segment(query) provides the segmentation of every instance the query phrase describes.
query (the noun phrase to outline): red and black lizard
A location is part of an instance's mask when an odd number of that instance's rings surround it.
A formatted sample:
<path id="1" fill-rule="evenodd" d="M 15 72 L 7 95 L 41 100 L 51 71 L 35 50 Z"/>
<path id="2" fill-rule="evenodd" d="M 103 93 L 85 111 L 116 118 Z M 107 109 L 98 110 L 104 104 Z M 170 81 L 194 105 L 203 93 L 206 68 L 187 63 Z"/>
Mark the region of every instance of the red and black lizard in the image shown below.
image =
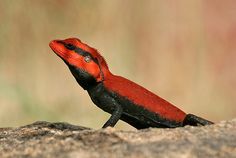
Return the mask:
<path id="1" fill-rule="evenodd" d="M 118 121 L 120 119 L 126 122 L 136 128 L 141 129 L 150 127 L 169 128 L 181 127 L 187 125 L 197 126 L 198 125 L 209 125 L 214 123 L 192 114 L 187 114 L 175 106 L 139 85 L 125 78 L 115 75 L 111 73 L 105 60 L 97 50 L 80 41 L 78 38 L 69 38 L 64 40 L 54 40 L 49 43 L 51 48 L 67 65 L 78 83 L 83 89 L 88 91 L 88 93 L 92 100 L 98 107 L 111 114 L 111 116 L 103 126 L 103 128 L 110 126 L 114 126 Z"/>

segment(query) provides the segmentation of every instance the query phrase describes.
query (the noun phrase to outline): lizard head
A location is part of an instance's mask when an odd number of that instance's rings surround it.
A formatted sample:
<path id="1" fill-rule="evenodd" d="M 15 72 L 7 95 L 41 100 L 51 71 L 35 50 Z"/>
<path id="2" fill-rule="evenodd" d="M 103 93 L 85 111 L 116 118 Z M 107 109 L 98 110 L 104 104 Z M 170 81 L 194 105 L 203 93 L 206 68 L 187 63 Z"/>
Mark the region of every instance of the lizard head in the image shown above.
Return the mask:
<path id="1" fill-rule="evenodd" d="M 70 70 L 77 81 L 84 89 L 86 89 L 90 86 L 99 82 L 102 82 L 105 78 L 105 77 L 109 72 L 108 67 L 105 60 L 99 53 L 97 50 L 80 41 L 79 39 L 75 38 L 67 38 L 69 39 L 61 40 L 55 40 L 51 41 L 49 45 L 51 48 L 55 53 L 57 55 L 67 64 Z"/>

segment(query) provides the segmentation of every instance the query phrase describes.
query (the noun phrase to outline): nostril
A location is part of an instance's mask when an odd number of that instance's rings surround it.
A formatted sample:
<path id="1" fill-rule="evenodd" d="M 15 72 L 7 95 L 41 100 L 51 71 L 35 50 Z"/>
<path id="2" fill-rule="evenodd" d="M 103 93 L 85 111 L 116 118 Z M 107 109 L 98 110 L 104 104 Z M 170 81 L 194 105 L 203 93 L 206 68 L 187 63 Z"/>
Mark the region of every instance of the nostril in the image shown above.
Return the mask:
<path id="1" fill-rule="evenodd" d="M 51 48 L 55 43 L 57 41 L 54 40 L 50 42 L 49 45 Z"/>

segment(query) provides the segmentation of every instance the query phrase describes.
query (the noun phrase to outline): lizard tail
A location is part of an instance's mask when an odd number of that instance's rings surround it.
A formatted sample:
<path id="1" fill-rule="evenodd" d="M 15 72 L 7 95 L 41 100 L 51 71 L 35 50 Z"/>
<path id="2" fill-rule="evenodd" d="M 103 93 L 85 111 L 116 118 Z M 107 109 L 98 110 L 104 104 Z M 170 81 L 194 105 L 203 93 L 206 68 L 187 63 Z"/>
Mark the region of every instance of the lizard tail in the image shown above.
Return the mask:
<path id="1" fill-rule="evenodd" d="M 198 126 L 200 125 L 202 126 L 214 124 L 213 122 L 207 120 L 192 114 L 187 114 L 183 122 L 183 126 L 188 125 L 194 126 Z"/>

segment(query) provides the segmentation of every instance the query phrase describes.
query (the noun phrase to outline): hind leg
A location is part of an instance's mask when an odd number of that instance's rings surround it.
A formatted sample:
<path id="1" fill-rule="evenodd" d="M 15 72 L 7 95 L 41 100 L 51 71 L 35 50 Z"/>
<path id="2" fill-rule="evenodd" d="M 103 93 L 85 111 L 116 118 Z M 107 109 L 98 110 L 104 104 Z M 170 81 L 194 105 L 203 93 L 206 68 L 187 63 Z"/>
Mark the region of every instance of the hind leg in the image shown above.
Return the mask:
<path id="1" fill-rule="evenodd" d="M 214 124 L 213 122 L 207 120 L 192 114 L 187 114 L 183 122 L 184 127 L 186 125 L 196 126 L 201 125 L 202 125 L 202 126 Z"/>

